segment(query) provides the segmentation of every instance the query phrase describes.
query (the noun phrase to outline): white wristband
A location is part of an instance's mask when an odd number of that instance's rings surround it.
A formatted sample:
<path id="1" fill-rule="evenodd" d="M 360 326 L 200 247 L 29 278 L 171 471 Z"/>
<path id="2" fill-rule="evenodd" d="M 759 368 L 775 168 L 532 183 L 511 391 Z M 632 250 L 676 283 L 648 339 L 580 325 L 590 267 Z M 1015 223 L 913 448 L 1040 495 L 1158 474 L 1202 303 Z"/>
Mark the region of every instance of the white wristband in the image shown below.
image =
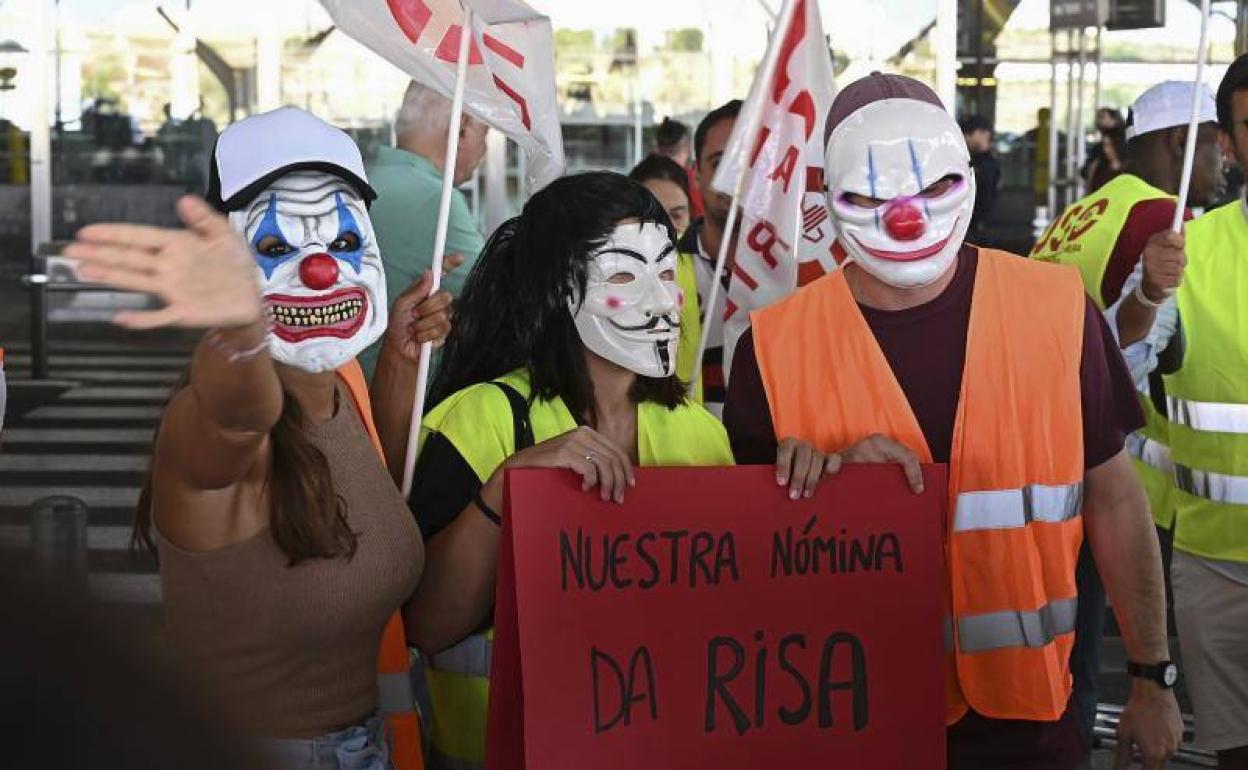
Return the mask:
<path id="1" fill-rule="evenodd" d="M 1143 283 L 1141 282 L 1134 287 L 1133 295 L 1140 304 L 1148 308 L 1155 309 L 1161 307 L 1165 302 L 1164 298 L 1161 302 L 1152 301 L 1143 291 Z"/>

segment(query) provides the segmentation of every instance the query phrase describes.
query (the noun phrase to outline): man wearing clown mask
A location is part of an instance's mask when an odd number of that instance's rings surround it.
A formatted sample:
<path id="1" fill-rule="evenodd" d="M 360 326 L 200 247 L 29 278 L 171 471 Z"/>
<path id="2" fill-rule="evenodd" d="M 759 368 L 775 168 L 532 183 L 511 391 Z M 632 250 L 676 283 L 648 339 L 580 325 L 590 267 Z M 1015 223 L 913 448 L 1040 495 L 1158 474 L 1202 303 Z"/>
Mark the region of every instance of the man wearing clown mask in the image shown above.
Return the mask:
<path id="1" fill-rule="evenodd" d="M 356 146 L 346 134 L 299 109 L 287 108 L 245 119 L 224 130 L 213 153 L 208 203 L 188 195 L 177 204 L 185 230 L 115 224 L 89 225 L 65 253 L 81 260 L 85 279 L 160 296 L 161 310 L 119 315 L 115 322 L 134 329 L 173 326 L 208 329 L 162 418 L 136 524 L 136 539 L 158 548 L 169 635 L 186 663 L 222 698 L 233 718 L 269 743 L 279 767 L 418 768 L 416 719 L 406 678 L 407 654 L 395 613 L 416 589 L 424 551 L 417 527 L 370 436 L 375 434 L 367 390 L 354 355 L 376 339 L 385 338 L 378 378 L 389 383 L 413 380 L 418 345 L 446 336 L 449 295 L 429 296 L 429 277 L 387 305 L 380 259 L 367 212 L 372 193 Z"/>
<path id="2" fill-rule="evenodd" d="M 818 480 L 849 462 L 898 463 L 914 492 L 922 491 L 921 461 L 949 464 L 948 535 L 950 623 L 946 707 L 949 768 L 1075 768 L 1088 753 L 1072 709 L 1068 659 L 1074 642 L 1077 554 L 1086 533 L 1118 618 L 1129 659 L 1140 667 L 1119 727 L 1121 768 L 1136 746 L 1148 767 L 1159 767 L 1177 748 L 1182 726 L 1172 692 L 1160 563 L 1148 505 L 1123 449 L 1125 436 L 1142 421 L 1125 366 L 1100 315 L 1086 297 L 1076 271 L 965 244 L 976 187 L 961 131 L 928 87 L 910 78 L 875 73 L 841 90 L 827 115 L 825 171 L 830 213 L 848 258 L 845 266 L 752 316 L 752 330 L 739 343 L 724 417 L 738 462 L 776 463 L 776 480 L 795 497 L 813 495 Z"/>
<path id="3" fill-rule="evenodd" d="M 684 299 L 676 279 L 677 258 L 672 227 L 663 208 L 642 185 L 619 174 L 599 172 L 562 177 L 535 194 L 516 218 L 505 223 L 490 237 L 456 305 L 456 321 L 429 397 L 434 406 L 425 419 L 411 498 L 429 549 L 425 576 L 408 610 L 407 637 L 428 655 L 427 673 L 433 708 L 433 767 L 477 767 L 484 759 L 492 609 L 505 469 L 521 467 L 565 468 L 579 475 L 584 490 L 620 502 L 633 482 L 634 465 L 730 465 L 731 454 L 723 427 L 706 409 L 686 399 L 686 385 L 674 375 Z M 511 698 L 511 687 L 494 691 Z"/>

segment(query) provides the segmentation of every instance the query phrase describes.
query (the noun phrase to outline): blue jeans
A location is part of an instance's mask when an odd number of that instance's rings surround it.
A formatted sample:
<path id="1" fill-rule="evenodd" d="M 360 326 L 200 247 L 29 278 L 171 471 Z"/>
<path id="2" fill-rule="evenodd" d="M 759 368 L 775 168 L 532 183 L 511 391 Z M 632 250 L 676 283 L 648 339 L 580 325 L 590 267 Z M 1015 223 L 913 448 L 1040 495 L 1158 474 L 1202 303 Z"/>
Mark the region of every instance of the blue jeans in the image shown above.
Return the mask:
<path id="1" fill-rule="evenodd" d="M 267 742 L 268 749 L 282 770 L 394 770 L 390 761 L 385 722 L 380 716 L 375 716 L 358 725 L 311 739 L 278 739 Z"/>

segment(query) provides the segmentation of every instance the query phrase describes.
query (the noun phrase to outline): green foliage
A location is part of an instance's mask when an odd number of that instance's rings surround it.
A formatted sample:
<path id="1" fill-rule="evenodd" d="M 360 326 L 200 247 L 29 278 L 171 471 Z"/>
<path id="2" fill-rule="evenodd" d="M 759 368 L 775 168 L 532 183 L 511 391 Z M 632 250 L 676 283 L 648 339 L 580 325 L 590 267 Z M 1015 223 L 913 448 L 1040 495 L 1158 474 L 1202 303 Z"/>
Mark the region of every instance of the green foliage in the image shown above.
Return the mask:
<path id="1" fill-rule="evenodd" d="M 120 54 L 109 51 L 85 59 L 83 67 L 83 96 L 90 98 L 103 98 L 113 100 L 119 99 L 126 81 L 126 70 Z"/>
<path id="2" fill-rule="evenodd" d="M 703 51 L 704 35 L 702 30 L 695 28 L 684 28 L 666 32 L 665 48 L 669 51 L 676 52 L 687 52 L 694 53 Z"/>
<path id="3" fill-rule="evenodd" d="M 593 49 L 595 44 L 594 34 L 593 30 L 582 30 L 558 28 L 554 32 L 554 43 L 556 50 L 581 49 Z"/>

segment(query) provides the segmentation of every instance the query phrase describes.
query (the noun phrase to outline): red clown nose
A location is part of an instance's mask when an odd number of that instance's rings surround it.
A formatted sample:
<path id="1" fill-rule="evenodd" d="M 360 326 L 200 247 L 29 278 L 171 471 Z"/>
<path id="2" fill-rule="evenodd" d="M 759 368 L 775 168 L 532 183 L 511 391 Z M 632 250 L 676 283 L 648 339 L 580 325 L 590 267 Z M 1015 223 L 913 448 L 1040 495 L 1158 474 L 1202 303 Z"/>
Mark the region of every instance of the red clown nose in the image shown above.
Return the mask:
<path id="1" fill-rule="evenodd" d="M 925 224 L 923 218 L 922 211 L 910 201 L 906 200 L 893 203 L 889 205 L 883 216 L 883 221 L 889 235 L 896 240 L 903 241 L 911 241 L 919 238 L 925 233 Z"/>
<path id="2" fill-rule="evenodd" d="M 302 283 L 307 287 L 314 290 L 324 290 L 337 283 L 339 273 L 336 260 L 328 254 L 319 253 L 307 257 L 300 262 L 299 272 Z"/>

